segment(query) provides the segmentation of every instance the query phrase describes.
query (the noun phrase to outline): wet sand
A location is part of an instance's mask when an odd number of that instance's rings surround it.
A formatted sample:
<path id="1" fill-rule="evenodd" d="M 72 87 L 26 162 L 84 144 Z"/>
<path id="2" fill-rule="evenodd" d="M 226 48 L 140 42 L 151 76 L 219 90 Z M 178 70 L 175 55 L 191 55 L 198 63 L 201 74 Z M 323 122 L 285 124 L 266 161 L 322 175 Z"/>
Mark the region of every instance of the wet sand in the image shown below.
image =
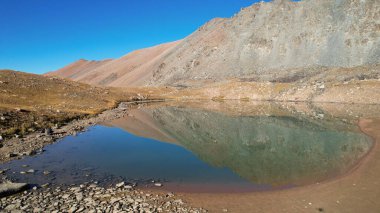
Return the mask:
<path id="1" fill-rule="evenodd" d="M 201 193 L 183 193 L 179 195 L 192 205 L 202 207 L 213 212 L 221 212 L 225 211 L 232 212 L 338 212 L 351 213 L 364 212 L 362 213 L 380 212 L 380 204 L 379 200 L 380 194 L 380 119 L 360 119 L 359 124 L 360 129 L 375 140 L 372 150 L 350 173 L 346 175 L 327 182 L 285 190 L 276 191 L 245 193 L 221 193 L 217 194 Z"/>

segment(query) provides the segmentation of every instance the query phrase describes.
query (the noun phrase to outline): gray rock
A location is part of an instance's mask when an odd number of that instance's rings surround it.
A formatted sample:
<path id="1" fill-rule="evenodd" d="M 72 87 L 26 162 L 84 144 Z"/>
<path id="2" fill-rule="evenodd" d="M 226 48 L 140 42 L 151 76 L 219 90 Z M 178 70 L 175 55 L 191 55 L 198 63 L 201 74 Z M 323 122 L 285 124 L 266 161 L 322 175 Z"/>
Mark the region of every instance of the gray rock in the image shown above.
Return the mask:
<path id="1" fill-rule="evenodd" d="M 74 194 L 76 195 L 76 200 L 79 202 L 83 200 L 83 193 L 78 193 Z"/>
<path id="2" fill-rule="evenodd" d="M 50 184 L 51 183 L 47 183 L 40 186 L 43 188 L 47 188 Z"/>
<path id="3" fill-rule="evenodd" d="M 161 187 L 164 185 L 160 183 L 155 183 L 154 186 Z"/>
<path id="4" fill-rule="evenodd" d="M 26 155 L 31 156 L 31 155 L 35 155 L 37 152 L 34 150 L 30 150 L 26 152 Z"/>
<path id="5" fill-rule="evenodd" d="M 51 128 L 46 128 L 44 132 L 46 133 L 44 134 L 51 135 L 53 132 Z"/>
<path id="6" fill-rule="evenodd" d="M 35 173 L 35 170 L 34 169 L 30 169 L 26 172 L 29 173 Z"/>
<path id="7" fill-rule="evenodd" d="M 121 182 L 117 184 L 116 185 L 117 188 L 121 188 L 121 187 L 125 186 L 125 182 Z"/>
<path id="8" fill-rule="evenodd" d="M 8 182 L 4 182 L 0 184 L 0 197 L 1 197 L 9 195 L 20 192 L 21 191 L 26 190 L 28 188 L 28 184 L 24 183 L 16 183 Z"/>
<path id="9" fill-rule="evenodd" d="M 13 157 L 17 157 L 19 155 L 15 153 L 10 153 L 9 152 L 8 157 L 12 158 Z"/>

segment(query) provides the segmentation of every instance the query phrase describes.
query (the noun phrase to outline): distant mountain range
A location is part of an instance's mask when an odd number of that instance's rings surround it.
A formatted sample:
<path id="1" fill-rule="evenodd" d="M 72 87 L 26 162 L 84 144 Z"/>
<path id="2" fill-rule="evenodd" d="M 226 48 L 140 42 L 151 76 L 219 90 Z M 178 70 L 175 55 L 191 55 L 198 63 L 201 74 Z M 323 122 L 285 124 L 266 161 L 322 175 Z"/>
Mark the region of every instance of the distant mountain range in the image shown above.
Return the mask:
<path id="1" fill-rule="evenodd" d="M 262 2 L 243 9 L 237 14 L 231 18 L 217 18 L 210 21 L 189 36 L 182 40 L 132 52 L 120 58 L 100 61 L 89 61 L 81 59 L 61 69 L 46 74 L 75 80 L 96 85 L 120 87 L 151 86 L 184 86 L 201 85 L 207 82 L 216 82 L 234 79 L 243 79 L 251 81 L 269 81 L 273 82 L 294 81 L 311 76 L 322 69 L 328 72 L 326 68 L 366 66 L 380 63 L 380 1 L 374 0 L 306 0 L 295 2 L 287 0 L 276 0 L 268 3 Z"/>

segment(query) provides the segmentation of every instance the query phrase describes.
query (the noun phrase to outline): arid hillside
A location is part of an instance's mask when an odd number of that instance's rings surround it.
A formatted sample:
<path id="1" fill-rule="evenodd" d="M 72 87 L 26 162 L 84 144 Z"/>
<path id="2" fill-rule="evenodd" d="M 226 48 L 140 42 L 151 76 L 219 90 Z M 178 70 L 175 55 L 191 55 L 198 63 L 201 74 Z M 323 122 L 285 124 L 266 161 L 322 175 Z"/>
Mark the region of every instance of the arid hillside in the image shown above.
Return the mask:
<path id="1" fill-rule="evenodd" d="M 77 61 L 54 72 L 54 74 L 52 73 L 46 73 L 46 77 L 52 74 L 60 77 L 74 80 L 78 79 L 82 76 L 86 75 L 93 70 L 113 60 L 94 61 L 90 61 L 83 59 L 81 59 Z"/>
<path id="2" fill-rule="evenodd" d="M 122 99 L 128 96 L 123 93 L 115 89 L 96 87 L 85 84 L 53 77 L 47 77 L 8 70 L 0 70 L 0 107 L 7 108 L 17 108 L 27 110 L 32 110 L 47 109 L 93 114 L 114 106 Z"/>
<path id="3" fill-rule="evenodd" d="M 0 136 L 5 137 L 14 136 L 14 134 L 21 135 L 55 125 L 63 124 L 70 120 L 98 113 L 117 106 L 120 101 L 125 101 L 135 98 L 134 93 L 130 93 L 110 88 L 104 88 L 92 86 L 68 80 L 60 79 L 53 77 L 47 77 L 8 70 L 0 70 Z"/>
<path id="4" fill-rule="evenodd" d="M 272 2 L 261 2 L 243 9 L 231 18 L 216 18 L 207 23 L 185 39 L 175 42 L 137 51 L 116 60 L 96 62 L 81 61 L 57 71 L 49 74 L 97 85 L 102 85 L 120 87 L 143 86 L 156 86 L 160 85 L 182 87 L 204 86 L 205 83 L 226 81 L 232 79 L 242 79 L 255 82 L 290 82 L 302 79 L 307 79 L 318 74 L 323 79 L 320 71 L 327 72 L 336 68 L 348 68 L 372 66 L 380 63 L 380 1 L 370 0 L 363 1 L 351 0 L 336 1 L 332 0 L 307 0 L 295 2 L 288 0 L 276 0 Z"/>
<path id="5" fill-rule="evenodd" d="M 96 61 L 88 61 L 82 59 L 71 64 L 54 72 L 47 73 L 46 76 L 57 76 L 95 85 L 101 85 L 119 87 L 124 87 L 139 86 L 150 80 L 153 74 L 154 66 L 162 59 L 164 55 L 177 45 L 180 41 L 164 44 L 153 47 L 135 51 L 120 58 L 112 60 Z"/>

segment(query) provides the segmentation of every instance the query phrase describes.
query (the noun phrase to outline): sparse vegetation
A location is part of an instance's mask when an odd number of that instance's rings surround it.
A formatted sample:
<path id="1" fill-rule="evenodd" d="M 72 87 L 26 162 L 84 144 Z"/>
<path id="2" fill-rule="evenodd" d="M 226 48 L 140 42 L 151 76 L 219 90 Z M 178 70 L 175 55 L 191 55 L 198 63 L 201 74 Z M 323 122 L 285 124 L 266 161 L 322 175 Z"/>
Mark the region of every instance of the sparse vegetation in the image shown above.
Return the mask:
<path id="1" fill-rule="evenodd" d="M 116 106 L 119 102 L 131 100 L 137 94 L 112 88 L 95 87 L 81 83 L 61 79 L 54 77 L 47 77 L 8 70 L 0 70 L 0 135 L 5 138 L 12 137 L 16 135 L 22 136 L 28 133 L 37 131 L 54 126 L 61 126 L 72 120 L 91 116 Z"/>

